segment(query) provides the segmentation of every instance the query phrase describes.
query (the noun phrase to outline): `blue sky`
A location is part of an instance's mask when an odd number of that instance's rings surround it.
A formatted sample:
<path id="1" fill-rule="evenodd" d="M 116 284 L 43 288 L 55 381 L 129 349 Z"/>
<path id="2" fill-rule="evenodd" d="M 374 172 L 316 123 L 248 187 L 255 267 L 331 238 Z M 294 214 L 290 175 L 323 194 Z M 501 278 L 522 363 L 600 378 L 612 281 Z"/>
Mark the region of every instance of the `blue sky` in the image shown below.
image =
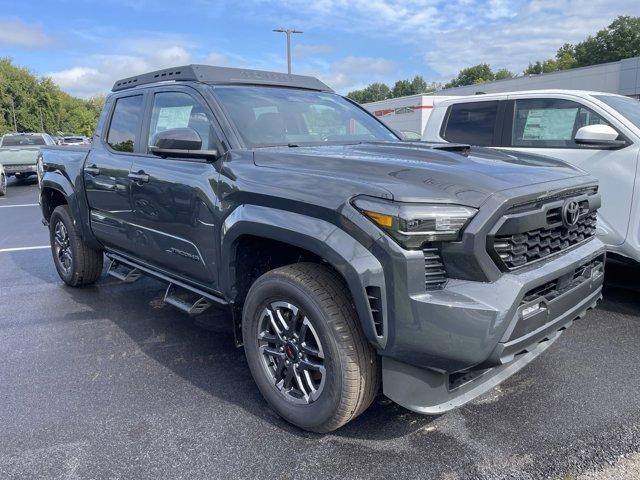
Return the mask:
<path id="1" fill-rule="evenodd" d="M 564 42 L 575 42 L 605 26 L 619 14 L 640 15 L 640 0 L 581 1 L 561 0 L 448 0 L 294 0 L 268 1 L 184 0 L 180 2 L 160 0 L 71 0 L 49 1 L 0 0 L 0 56 L 11 56 L 14 61 L 38 74 L 51 76 L 66 92 L 85 97 L 108 91 L 116 79 L 153 69 L 192 62 L 283 71 L 286 67 L 284 35 L 271 32 L 278 26 L 293 27 L 304 30 L 304 34 L 294 36 L 294 72 L 317 75 L 341 93 L 378 81 L 389 82 L 421 74 L 429 81 L 444 81 L 455 75 L 460 68 L 483 62 L 520 73 L 529 62 L 550 57 Z"/>

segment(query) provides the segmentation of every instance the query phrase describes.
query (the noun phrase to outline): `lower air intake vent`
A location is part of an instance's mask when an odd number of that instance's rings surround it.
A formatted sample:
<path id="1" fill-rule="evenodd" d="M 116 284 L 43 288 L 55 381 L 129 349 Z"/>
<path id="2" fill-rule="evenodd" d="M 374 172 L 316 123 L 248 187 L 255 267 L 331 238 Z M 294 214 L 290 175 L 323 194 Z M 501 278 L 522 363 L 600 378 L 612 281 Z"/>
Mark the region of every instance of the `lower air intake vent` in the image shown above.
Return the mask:
<path id="1" fill-rule="evenodd" d="M 383 336 L 384 332 L 384 329 L 382 313 L 381 288 L 374 286 L 367 286 L 366 289 L 368 300 L 374 323 L 374 326 L 377 336 Z"/>
<path id="2" fill-rule="evenodd" d="M 425 261 L 425 286 L 427 291 L 441 289 L 445 284 L 447 279 L 446 276 L 446 272 L 440 256 L 439 249 L 436 247 L 427 246 L 423 250 Z"/>

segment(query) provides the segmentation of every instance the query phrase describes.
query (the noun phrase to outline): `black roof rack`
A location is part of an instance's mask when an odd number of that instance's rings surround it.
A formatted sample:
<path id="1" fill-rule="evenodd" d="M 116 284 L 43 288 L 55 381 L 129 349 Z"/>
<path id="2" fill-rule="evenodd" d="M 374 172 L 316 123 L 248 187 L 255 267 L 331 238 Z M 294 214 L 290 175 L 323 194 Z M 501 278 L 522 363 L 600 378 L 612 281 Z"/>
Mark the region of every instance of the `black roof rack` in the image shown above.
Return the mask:
<path id="1" fill-rule="evenodd" d="M 315 77 L 266 71 L 212 66 L 208 65 L 186 65 L 184 66 L 174 67 L 147 73 L 123 79 L 116 81 L 112 89 L 113 92 L 120 91 L 137 86 L 172 80 L 179 81 L 195 81 L 212 84 L 232 84 L 286 86 L 321 91 L 333 92 L 332 89 Z"/>

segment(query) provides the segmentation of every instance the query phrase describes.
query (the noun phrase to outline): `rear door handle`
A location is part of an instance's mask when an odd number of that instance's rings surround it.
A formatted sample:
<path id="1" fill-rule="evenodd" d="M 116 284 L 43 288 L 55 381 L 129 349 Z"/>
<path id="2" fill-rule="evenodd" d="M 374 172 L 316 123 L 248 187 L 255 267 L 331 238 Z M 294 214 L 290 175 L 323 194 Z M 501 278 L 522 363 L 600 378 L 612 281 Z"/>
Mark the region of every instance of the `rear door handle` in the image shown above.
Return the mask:
<path id="1" fill-rule="evenodd" d="M 136 173 L 132 172 L 128 173 L 128 178 L 138 183 L 148 183 L 149 181 L 149 175 L 144 172 L 142 170 Z"/>
<path id="2" fill-rule="evenodd" d="M 84 168 L 84 172 L 92 176 L 96 176 L 100 174 L 100 170 L 96 165 L 92 165 Z"/>

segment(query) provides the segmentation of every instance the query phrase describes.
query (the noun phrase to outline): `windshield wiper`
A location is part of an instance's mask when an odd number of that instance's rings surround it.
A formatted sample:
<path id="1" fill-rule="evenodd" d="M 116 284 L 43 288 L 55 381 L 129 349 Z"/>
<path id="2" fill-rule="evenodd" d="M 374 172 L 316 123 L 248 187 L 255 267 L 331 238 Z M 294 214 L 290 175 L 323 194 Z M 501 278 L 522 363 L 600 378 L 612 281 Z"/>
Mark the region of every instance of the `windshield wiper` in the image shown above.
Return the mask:
<path id="1" fill-rule="evenodd" d="M 299 145 L 298 144 L 290 143 L 286 145 L 291 148 L 294 147 L 299 147 Z"/>

